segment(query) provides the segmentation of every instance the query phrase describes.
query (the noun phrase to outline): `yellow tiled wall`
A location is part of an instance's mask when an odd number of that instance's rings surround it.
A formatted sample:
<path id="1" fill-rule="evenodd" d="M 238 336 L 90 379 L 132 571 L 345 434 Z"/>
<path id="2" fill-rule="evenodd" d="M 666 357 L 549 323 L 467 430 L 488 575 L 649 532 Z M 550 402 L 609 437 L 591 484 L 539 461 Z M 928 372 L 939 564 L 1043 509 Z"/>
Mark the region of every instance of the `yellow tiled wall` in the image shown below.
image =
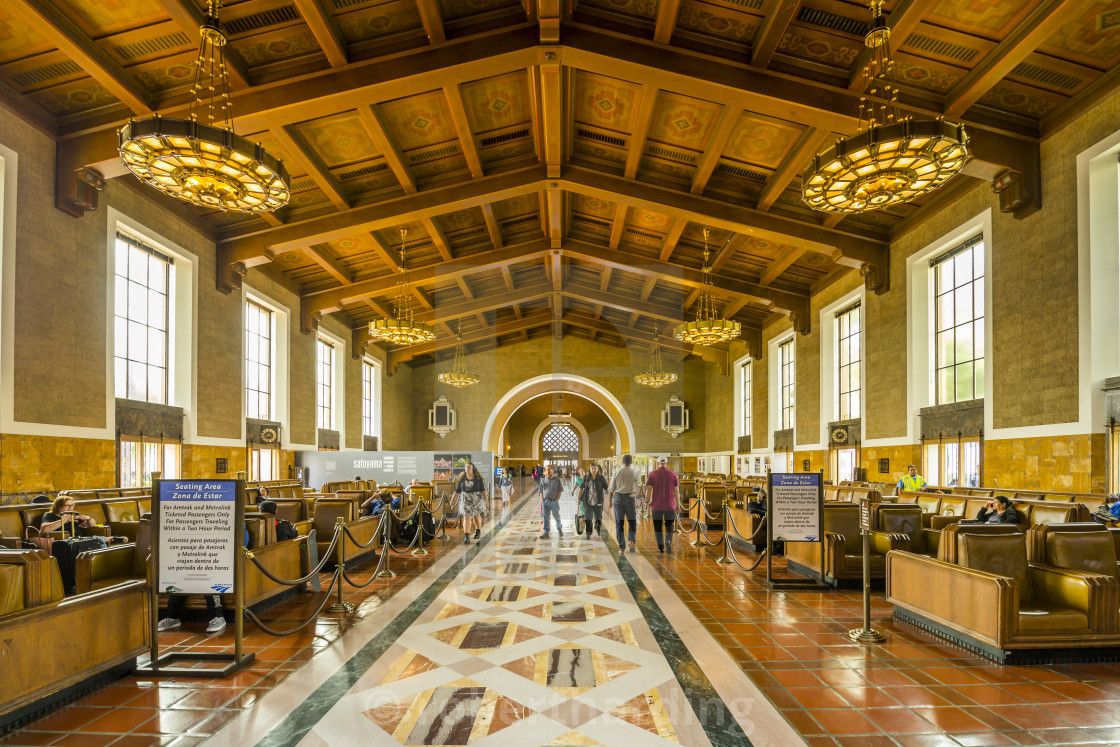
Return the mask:
<path id="1" fill-rule="evenodd" d="M 919 445 L 902 445 L 898 446 L 866 447 L 861 448 L 861 465 L 865 472 L 867 481 L 878 483 L 897 483 L 906 472 L 909 465 L 914 464 L 921 468 L 921 450 Z M 885 474 L 879 472 L 879 459 L 889 459 L 889 472 Z"/>
<path id="2" fill-rule="evenodd" d="M 984 441 L 983 482 L 985 486 L 1077 492 L 1105 492 L 1105 434 L 1086 434 L 1069 436 Z"/>
<path id="3" fill-rule="evenodd" d="M 0 491 L 6 494 L 15 493 L 55 491 L 65 489 L 86 489 L 115 487 L 116 445 L 113 440 L 63 438 L 4 434 L 0 436 Z"/>

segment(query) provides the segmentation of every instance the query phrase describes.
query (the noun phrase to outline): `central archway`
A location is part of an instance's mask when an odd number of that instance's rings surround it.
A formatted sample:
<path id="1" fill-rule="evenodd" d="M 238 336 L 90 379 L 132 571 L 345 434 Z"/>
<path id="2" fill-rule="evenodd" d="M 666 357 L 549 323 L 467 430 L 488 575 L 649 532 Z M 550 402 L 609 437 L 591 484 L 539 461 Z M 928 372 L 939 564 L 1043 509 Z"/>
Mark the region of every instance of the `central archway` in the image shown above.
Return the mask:
<path id="1" fill-rule="evenodd" d="M 629 418 L 623 407 L 614 395 L 599 383 L 585 377 L 571 374 L 546 374 L 523 381 L 511 388 L 497 403 L 491 411 L 483 433 L 482 448 L 498 454 L 503 454 L 501 440 L 503 431 L 508 420 L 523 403 L 540 395 L 560 392 L 577 396 L 592 402 L 605 413 L 615 430 L 619 454 L 629 453 L 633 451 L 635 440 L 634 430 Z"/>

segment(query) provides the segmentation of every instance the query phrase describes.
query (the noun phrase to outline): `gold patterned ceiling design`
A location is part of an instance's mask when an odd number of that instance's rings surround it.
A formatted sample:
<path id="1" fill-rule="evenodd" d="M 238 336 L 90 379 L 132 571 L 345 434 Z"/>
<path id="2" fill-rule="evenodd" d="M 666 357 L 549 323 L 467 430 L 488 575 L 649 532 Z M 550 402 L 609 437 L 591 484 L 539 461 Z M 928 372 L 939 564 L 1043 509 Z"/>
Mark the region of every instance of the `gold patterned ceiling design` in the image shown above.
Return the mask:
<path id="1" fill-rule="evenodd" d="M 887 241 L 922 216 L 922 203 L 844 219 L 815 216 L 799 202 L 800 172 L 811 155 L 854 127 L 867 4 L 850 0 L 564 0 L 553 18 L 548 3 L 484 0 L 230 0 L 222 5 L 238 130 L 283 158 L 292 176 L 292 204 L 277 215 L 254 217 L 196 213 L 191 219 L 219 242 L 222 267 L 246 261 L 299 290 L 310 310 L 341 315 L 355 330 L 390 311 L 401 227 L 407 227 L 418 314 L 452 341 L 443 322 L 461 316 L 468 347 L 561 333 L 614 342 L 648 343 L 654 329 L 688 317 L 697 296 L 704 227 L 711 228 L 715 295 L 749 336 L 780 314 L 807 326 L 809 294 L 862 267 L 870 289 L 885 290 Z M 903 102 L 912 112 L 947 115 L 968 125 L 981 171 L 1021 169 L 1040 142 L 1120 85 L 1120 0 L 886 0 Z M 188 98 L 202 0 L 10 0 L 0 4 L 0 100 L 59 141 L 62 173 L 111 163 L 106 135 L 131 115 L 180 111 Z M 415 352 L 416 361 L 451 350 L 441 341 Z M 714 357 L 711 351 L 682 348 L 665 354 Z"/>

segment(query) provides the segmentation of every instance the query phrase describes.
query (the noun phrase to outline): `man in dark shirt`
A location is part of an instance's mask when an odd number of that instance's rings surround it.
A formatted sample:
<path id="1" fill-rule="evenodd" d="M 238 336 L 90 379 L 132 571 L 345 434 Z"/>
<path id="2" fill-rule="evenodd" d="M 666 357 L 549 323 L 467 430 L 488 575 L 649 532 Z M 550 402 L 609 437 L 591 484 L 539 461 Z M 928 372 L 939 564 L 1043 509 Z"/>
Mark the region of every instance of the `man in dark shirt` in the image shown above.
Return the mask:
<path id="1" fill-rule="evenodd" d="M 537 491 L 542 496 L 542 509 L 544 521 L 544 529 L 540 539 L 548 539 L 550 535 L 550 519 L 554 516 L 559 537 L 563 537 L 559 506 L 559 500 L 563 490 L 563 485 L 561 479 L 555 475 L 552 466 L 546 466 L 544 476 L 540 479 Z"/>
<path id="2" fill-rule="evenodd" d="M 1000 495 L 987 502 L 986 506 L 981 508 L 977 515 L 977 520 L 984 523 L 995 523 L 1018 524 L 1022 522 L 1016 509 L 1010 505 L 1010 501 L 1008 497 Z"/>

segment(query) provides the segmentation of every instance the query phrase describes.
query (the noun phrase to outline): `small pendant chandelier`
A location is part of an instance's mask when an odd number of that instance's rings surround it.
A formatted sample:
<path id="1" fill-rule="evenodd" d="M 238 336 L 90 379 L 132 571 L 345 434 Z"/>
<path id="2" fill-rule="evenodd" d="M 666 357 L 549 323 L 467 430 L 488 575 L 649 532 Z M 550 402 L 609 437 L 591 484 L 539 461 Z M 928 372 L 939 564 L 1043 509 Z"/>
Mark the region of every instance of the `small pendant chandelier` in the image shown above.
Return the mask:
<path id="1" fill-rule="evenodd" d="M 126 167 L 145 183 L 177 199 L 200 207 L 227 212 L 259 213 L 275 211 L 289 201 L 289 177 L 283 163 L 260 146 L 234 133 L 225 61 L 222 52 L 226 39 L 219 26 L 218 15 L 221 0 L 210 0 L 208 14 L 200 31 L 201 37 L 192 92 L 194 98 L 187 119 L 163 118 L 158 115 L 138 120 L 130 120 L 118 131 L 120 155 Z"/>
<path id="2" fill-rule="evenodd" d="M 863 72 L 868 81 L 860 99 L 859 120 L 856 135 L 839 140 L 830 148 L 816 155 L 804 172 L 802 180 L 802 200 L 813 209 L 830 213 L 855 213 L 881 209 L 893 204 L 904 203 L 937 189 L 962 170 L 969 157 L 968 138 L 963 125 L 950 123 L 941 118 L 917 120 L 900 116 L 897 102 L 898 90 L 893 81 L 894 64 L 889 47 L 890 30 L 881 14 L 882 0 L 870 0 L 872 19 L 864 44 L 872 52 Z"/>
<path id="3" fill-rule="evenodd" d="M 639 384 L 655 388 L 659 388 L 674 382 L 678 379 L 675 372 L 667 372 L 663 370 L 659 339 L 659 333 L 656 329 L 653 348 L 651 353 L 648 371 L 635 375 L 635 381 Z"/>
<path id="4" fill-rule="evenodd" d="M 413 303 L 408 283 L 405 278 L 406 270 L 406 246 L 407 228 L 401 228 L 401 243 L 398 281 L 396 285 L 395 316 L 390 319 L 379 319 L 369 323 L 369 334 L 375 339 L 379 339 L 402 347 L 433 341 L 437 336 L 432 326 L 414 319 Z"/>
<path id="5" fill-rule="evenodd" d="M 674 329 L 673 334 L 676 339 L 693 344 L 708 346 L 738 338 L 741 332 L 741 326 L 738 322 L 718 317 L 716 303 L 711 291 L 712 287 L 709 244 L 710 230 L 706 226 L 703 230 L 704 243 L 703 266 L 703 284 L 701 294 L 696 304 L 696 313 L 694 321 L 679 324 Z"/>
<path id="6" fill-rule="evenodd" d="M 461 331 L 461 321 L 456 324 L 457 343 L 455 353 L 453 366 L 450 371 L 441 372 L 437 377 L 440 382 L 458 388 L 469 386 L 479 383 L 481 379 L 479 374 L 467 371 L 465 366 L 464 353 Z"/>

